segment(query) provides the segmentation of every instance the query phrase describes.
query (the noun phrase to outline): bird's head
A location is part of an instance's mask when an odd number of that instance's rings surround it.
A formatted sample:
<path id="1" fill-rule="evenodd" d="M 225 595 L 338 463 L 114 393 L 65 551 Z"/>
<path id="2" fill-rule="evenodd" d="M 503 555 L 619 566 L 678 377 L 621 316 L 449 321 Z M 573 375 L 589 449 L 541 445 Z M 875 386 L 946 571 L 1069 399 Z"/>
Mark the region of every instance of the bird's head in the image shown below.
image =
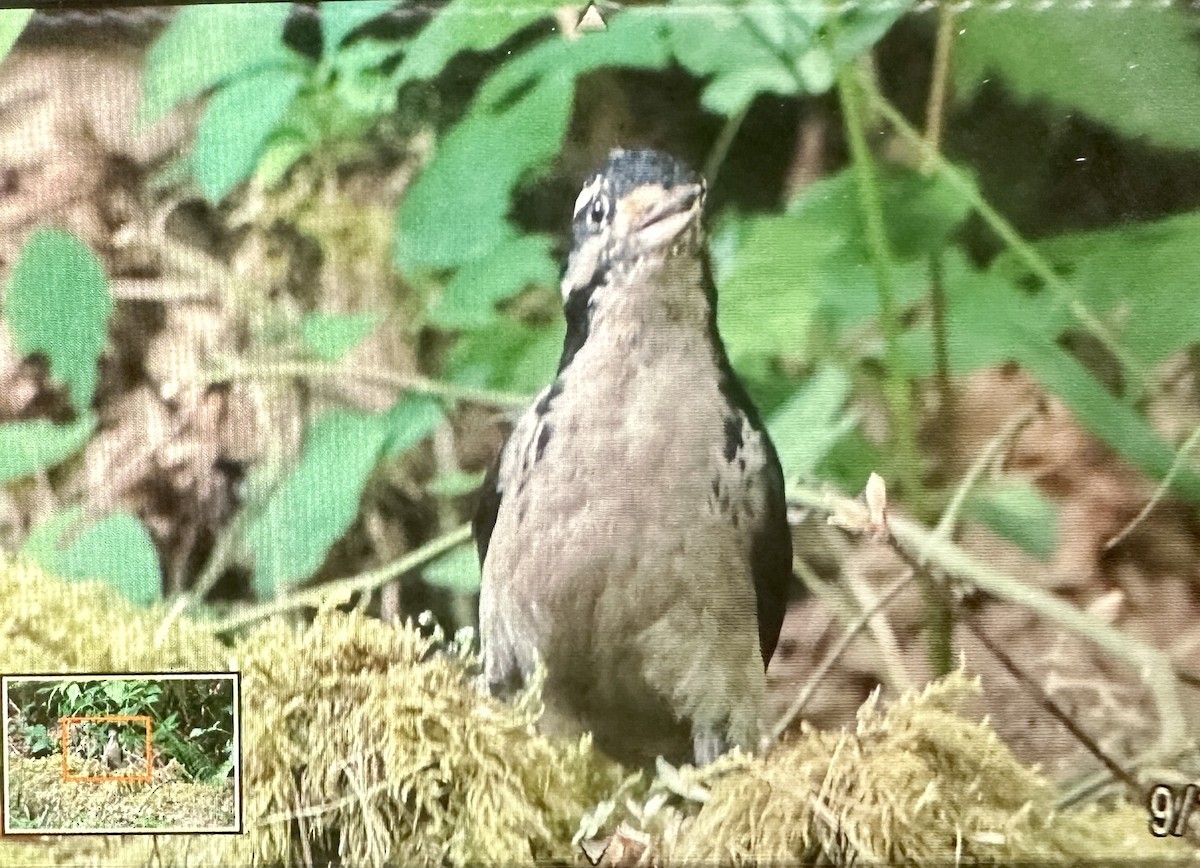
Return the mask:
<path id="1" fill-rule="evenodd" d="M 571 344 L 582 344 L 595 313 L 610 313 L 623 319 L 625 328 L 635 328 L 635 321 L 645 323 L 660 315 L 703 323 L 711 313 L 712 299 L 703 270 L 705 182 L 699 175 L 674 158 L 657 150 L 612 150 L 606 165 L 585 184 L 575 203 L 573 218 L 574 244 L 561 286 L 569 331 L 564 363 L 569 361 Z"/>

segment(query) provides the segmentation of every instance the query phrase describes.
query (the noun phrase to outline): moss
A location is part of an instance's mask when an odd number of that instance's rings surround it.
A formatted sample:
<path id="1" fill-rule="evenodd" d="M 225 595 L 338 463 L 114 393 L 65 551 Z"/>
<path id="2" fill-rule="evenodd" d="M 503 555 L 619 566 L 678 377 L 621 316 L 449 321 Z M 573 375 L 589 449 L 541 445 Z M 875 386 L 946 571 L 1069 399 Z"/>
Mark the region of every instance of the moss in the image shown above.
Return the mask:
<path id="1" fill-rule="evenodd" d="M 661 776 L 648 791 L 594 751 L 588 741 L 551 741 L 535 733 L 536 697 L 514 707 L 481 695 L 472 681 L 473 658 L 454 645 L 354 614 L 324 611 L 308 626 L 273 620 L 227 647 L 199 623 L 183 619 L 160 631 L 165 609 L 135 609 L 101 584 L 65 584 L 29 565 L 0 559 L 0 671 L 87 671 L 236 670 L 242 672 L 243 794 L 247 834 L 240 836 L 127 837 L 0 840 L 0 864 L 109 865 L 323 864 L 330 860 L 352 864 L 450 865 L 582 861 L 573 839 L 584 817 L 611 832 L 622 819 L 650 834 L 648 857 L 661 864 L 792 861 L 816 857 L 838 865 L 851 861 L 930 862 L 1074 862 L 1083 859 L 1171 858 L 1192 852 L 1178 841 L 1151 838 L 1142 806 L 1054 812 L 1055 789 L 1036 771 L 1020 764 L 989 727 L 957 713 L 976 686 L 957 674 L 885 708 L 866 703 L 852 732 L 804 731 L 762 758 L 730 756 L 703 770 L 682 769 Z"/>

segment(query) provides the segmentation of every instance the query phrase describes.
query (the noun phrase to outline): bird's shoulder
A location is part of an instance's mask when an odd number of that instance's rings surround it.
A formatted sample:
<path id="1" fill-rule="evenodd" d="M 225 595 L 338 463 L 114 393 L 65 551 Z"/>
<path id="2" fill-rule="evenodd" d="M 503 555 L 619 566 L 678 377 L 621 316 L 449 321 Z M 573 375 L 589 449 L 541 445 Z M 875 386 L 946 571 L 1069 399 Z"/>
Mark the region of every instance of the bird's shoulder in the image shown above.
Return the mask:
<path id="1" fill-rule="evenodd" d="M 564 391 L 561 377 L 542 390 L 531 405 L 520 417 L 490 466 L 481 485 L 472 522 L 472 530 L 480 563 L 485 561 L 492 534 L 500 512 L 505 490 L 516 481 L 514 477 L 521 469 L 520 456 L 527 453 L 531 447 L 536 450 L 536 439 L 542 422 L 552 411 L 554 400 Z"/>

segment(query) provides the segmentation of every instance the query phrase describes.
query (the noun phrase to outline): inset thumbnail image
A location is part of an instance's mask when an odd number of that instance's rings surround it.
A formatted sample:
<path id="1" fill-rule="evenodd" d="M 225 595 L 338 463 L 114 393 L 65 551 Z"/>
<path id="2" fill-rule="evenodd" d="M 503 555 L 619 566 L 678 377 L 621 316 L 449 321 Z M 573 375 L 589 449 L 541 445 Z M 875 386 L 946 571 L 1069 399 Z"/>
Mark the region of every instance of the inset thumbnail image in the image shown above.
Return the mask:
<path id="1" fill-rule="evenodd" d="M 241 831 L 239 707 L 239 680 L 236 673 L 148 674 L 12 675 L 0 679 L 0 697 L 4 711 L 4 834 L 91 833 L 235 833 Z"/>

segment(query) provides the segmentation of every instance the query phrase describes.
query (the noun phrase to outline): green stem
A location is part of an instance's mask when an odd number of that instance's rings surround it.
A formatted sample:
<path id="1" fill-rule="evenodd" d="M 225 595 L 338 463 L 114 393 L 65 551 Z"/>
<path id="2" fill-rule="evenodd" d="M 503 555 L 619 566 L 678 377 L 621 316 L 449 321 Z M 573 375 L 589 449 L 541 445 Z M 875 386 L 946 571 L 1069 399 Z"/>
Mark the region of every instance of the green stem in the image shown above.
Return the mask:
<path id="1" fill-rule="evenodd" d="M 898 475 L 905 497 L 918 504 L 921 495 L 920 474 L 921 461 L 916 446 L 916 424 L 909 380 L 899 347 L 902 329 L 894 292 L 893 259 L 884 221 L 883 206 L 874 158 L 866 139 L 860 76 L 854 66 L 847 66 L 839 75 L 838 84 L 847 135 L 856 176 L 860 208 L 864 218 L 867 244 L 875 277 L 880 309 L 880 323 L 885 345 L 885 387 L 891 426 L 892 447 L 898 460 Z"/>
<path id="2" fill-rule="evenodd" d="M 1017 257 L 1048 289 L 1054 293 L 1083 327 L 1098 339 L 1101 343 L 1122 365 L 1130 384 L 1130 400 L 1135 400 L 1145 388 L 1146 376 L 1140 364 L 1122 348 L 1103 323 L 1081 300 L 1077 289 L 1059 275 L 1050 264 L 981 194 L 970 178 L 944 158 L 937 149 L 932 147 L 922 134 L 906 122 L 901 113 L 876 90 L 871 89 L 865 93 L 874 110 L 884 117 L 898 134 L 919 149 L 928 165 L 954 188 Z"/>
<path id="3" fill-rule="evenodd" d="M 851 155 L 856 173 L 860 207 L 864 217 L 867 244 L 875 275 L 880 307 L 880 319 L 885 345 L 885 392 L 888 404 L 892 448 L 897 460 L 895 465 L 904 497 L 920 515 L 924 502 L 921 480 L 921 459 L 917 446 L 917 426 L 908 376 L 899 350 L 902 327 L 894 295 L 892 255 L 886 232 L 882 200 L 873 156 L 866 139 L 861 70 L 849 64 L 840 72 L 838 85 Z M 920 576 L 925 605 L 930 661 L 934 671 L 940 675 L 949 672 L 953 666 L 952 634 L 953 628 L 952 613 L 946 591 L 927 575 Z"/>

